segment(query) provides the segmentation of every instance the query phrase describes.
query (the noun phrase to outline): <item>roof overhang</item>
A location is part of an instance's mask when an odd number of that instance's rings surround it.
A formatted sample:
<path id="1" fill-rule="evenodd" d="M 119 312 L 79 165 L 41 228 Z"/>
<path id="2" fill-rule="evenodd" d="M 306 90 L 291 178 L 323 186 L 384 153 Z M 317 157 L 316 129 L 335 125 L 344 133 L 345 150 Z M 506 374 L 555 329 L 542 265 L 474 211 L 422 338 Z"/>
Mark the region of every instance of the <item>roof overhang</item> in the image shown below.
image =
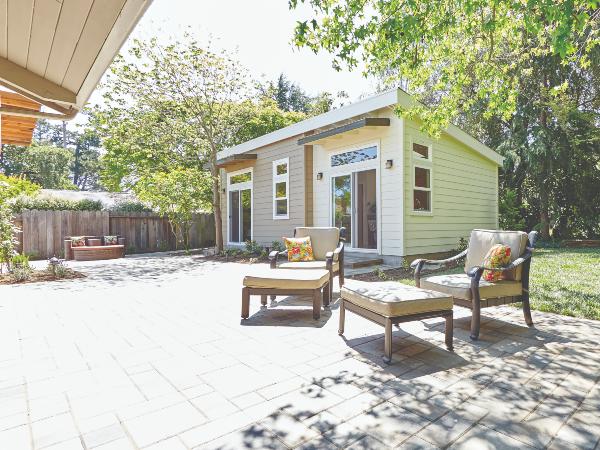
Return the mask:
<path id="1" fill-rule="evenodd" d="M 27 146 L 31 144 L 33 133 L 37 120 L 31 117 L 16 115 L 9 115 L 2 113 L 0 123 L 0 143 L 23 146 Z M 7 109 L 25 110 L 32 113 L 39 112 L 42 105 L 18 94 L 4 91 L 0 91 L 0 107 Z"/>
<path id="2" fill-rule="evenodd" d="M 224 168 L 233 165 L 241 163 L 239 162 L 251 161 L 255 161 L 257 158 L 257 154 L 253 153 L 245 153 L 243 154 L 238 154 L 227 157 L 216 161 L 216 167 L 220 168 Z"/>
<path id="3" fill-rule="evenodd" d="M 298 137 L 298 143 L 308 143 L 303 139 L 312 139 L 323 133 L 316 131 L 341 123 L 363 117 L 380 109 L 401 105 L 407 107 L 415 105 L 415 100 L 407 93 L 400 89 L 392 89 L 357 102 L 302 121 L 224 150 L 218 153 L 218 158 L 223 159 L 233 155 L 243 154 L 283 140 Z M 461 142 L 495 163 L 500 167 L 503 163 L 503 157 L 470 135 L 454 125 L 450 125 L 444 132 Z"/>
<path id="4" fill-rule="evenodd" d="M 317 143 L 323 139 L 361 128 L 370 127 L 381 127 L 390 126 L 390 118 L 364 118 L 345 125 L 340 126 L 315 134 L 302 138 L 298 140 L 298 145 L 303 145 L 311 143 Z"/>
<path id="5" fill-rule="evenodd" d="M 55 113 L 29 111 L 25 108 L 13 107 L 9 110 L 0 105 L 0 113 L 30 117 L 66 120 L 72 119 L 85 105 L 100 79 L 141 17 L 153 0 L 72 0 L 50 1 L 20 0 L 4 2 L 4 7 L 0 9 L 0 84 L 34 101 L 52 109 Z"/>

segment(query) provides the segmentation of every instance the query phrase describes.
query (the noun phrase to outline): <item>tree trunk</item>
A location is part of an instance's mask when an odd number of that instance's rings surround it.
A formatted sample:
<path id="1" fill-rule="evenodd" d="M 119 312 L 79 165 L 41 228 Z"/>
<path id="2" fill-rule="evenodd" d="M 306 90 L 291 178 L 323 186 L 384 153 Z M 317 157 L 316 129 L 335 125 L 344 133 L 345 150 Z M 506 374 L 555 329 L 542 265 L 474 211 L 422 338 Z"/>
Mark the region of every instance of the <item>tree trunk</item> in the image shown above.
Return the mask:
<path id="1" fill-rule="evenodd" d="M 221 252 L 224 248 L 222 226 L 221 196 L 220 189 L 219 176 L 218 178 L 218 171 L 217 174 L 213 174 L 213 210 L 215 222 L 215 244 L 217 252 Z"/>
<path id="2" fill-rule="evenodd" d="M 550 229 L 549 210 L 549 206 L 548 193 L 545 187 L 542 184 L 542 188 L 540 192 L 540 208 L 541 238 L 546 240 L 550 238 Z"/>

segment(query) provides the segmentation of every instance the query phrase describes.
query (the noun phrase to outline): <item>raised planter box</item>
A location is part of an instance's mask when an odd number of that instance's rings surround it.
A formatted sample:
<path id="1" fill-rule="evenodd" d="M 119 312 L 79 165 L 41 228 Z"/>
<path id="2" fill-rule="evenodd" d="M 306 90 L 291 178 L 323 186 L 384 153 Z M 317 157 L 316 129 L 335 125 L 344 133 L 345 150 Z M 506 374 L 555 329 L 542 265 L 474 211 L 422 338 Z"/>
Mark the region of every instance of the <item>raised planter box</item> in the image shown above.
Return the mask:
<path id="1" fill-rule="evenodd" d="M 600 240 L 565 240 L 561 242 L 562 246 L 566 247 L 575 248 L 600 248 Z"/>

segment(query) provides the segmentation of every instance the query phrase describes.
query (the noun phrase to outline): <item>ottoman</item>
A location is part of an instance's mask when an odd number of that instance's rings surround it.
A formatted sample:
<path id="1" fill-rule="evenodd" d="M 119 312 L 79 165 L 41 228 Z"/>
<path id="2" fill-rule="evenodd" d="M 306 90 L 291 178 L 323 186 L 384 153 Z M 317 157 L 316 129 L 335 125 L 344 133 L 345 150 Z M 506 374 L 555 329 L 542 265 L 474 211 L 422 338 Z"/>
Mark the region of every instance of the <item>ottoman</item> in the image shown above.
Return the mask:
<path id="1" fill-rule="evenodd" d="M 384 352 L 384 361 L 389 364 L 392 356 L 392 325 L 435 317 L 444 317 L 446 321 L 445 328 L 445 343 L 448 350 L 453 350 L 453 298 L 446 294 L 414 287 L 395 282 L 363 282 L 349 279 L 341 289 L 339 335 L 344 334 L 345 310 L 347 309 L 361 316 L 385 327 Z"/>
<path id="2" fill-rule="evenodd" d="M 269 269 L 262 271 L 246 275 L 243 281 L 242 298 L 242 308 L 241 317 L 246 320 L 249 316 L 249 303 L 250 295 L 261 295 L 261 305 L 267 305 L 267 295 L 275 296 L 280 295 L 310 295 L 313 300 L 313 319 L 320 319 L 321 304 L 329 305 L 329 294 L 330 272 L 325 269 L 308 269 L 304 270 L 290 269 Z"/>

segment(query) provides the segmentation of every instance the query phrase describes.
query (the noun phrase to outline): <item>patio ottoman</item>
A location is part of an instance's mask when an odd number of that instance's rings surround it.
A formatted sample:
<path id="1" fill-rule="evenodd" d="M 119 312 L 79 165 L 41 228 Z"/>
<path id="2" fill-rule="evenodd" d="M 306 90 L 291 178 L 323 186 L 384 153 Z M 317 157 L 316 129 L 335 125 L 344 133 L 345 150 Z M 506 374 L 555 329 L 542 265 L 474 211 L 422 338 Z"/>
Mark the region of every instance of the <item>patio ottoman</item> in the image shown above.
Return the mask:
<path id="1" fill-rule="evenodd" d="M 249 318 L 249 303 L 250 295 L 261 295 L 261 305 L 266 305 L 268 295 L 274 296 L 279 295 L 310 295 L 313 300 L 313 319 L 319 319 L 322 304 L 329 306 L 329 271 L 324 269 L 297 270 L 293 269 L 270 269 L 260 272 L 256 272 L 245 276 L 243 281 L 242 298 L 242 310 L 241 315 L 243 319 Z"/>
<path id="2" fill-rule="evenodd" d="M 449 295 L 402 284 L 397 282 L 365 282 L 350 280 L 341 288 L 339 334 L 344 334 L 345 310 L 347 309 L 361 316 L 385 327 L 384 350 L 384 360 L 388 365 L 391 361 L 392 349 L 392 325 L 435 317 L 444 317 L 446 321 L 445 328 L 445 344 L 449 351 L 453 350 L 453 299 Z"/>

